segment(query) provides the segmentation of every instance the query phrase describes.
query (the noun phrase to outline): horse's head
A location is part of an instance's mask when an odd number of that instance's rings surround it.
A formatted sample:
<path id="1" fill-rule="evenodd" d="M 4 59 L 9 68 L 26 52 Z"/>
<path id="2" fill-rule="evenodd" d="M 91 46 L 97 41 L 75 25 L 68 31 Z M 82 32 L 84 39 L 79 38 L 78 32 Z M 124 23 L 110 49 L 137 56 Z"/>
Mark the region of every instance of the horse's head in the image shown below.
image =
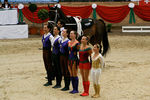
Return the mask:
<path id="1" fill-rule="evenodd" d="M 57 10 L 57 6 L 53 6 L 55 7 L 49 7 L 49 17 L 50 21 L 52 21 L 57 22 L 58 16 Z"/>
<path id="2" fill-rule="evenodd" d="M 50 21 L 54 21 L 55 23 L 59 20 L 63 20 L 64 22 L 68 22 L 68 19 L 61 9 L 61 7 L 60 9 L 57 5 L 53 7 L 49 7 L 49 17 Z"/>

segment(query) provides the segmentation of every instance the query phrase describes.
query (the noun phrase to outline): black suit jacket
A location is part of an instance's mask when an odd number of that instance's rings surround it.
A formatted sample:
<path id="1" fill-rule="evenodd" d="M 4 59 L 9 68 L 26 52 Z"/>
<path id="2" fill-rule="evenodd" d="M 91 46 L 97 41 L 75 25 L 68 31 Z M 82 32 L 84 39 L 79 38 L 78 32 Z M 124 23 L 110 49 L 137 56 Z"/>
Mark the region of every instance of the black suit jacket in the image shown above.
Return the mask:
<path id="1" fill-rule="evenodd" d="M 11 6 L 8 2 L 8 8 L 11 8 Z M 2 4 L 2 8 L 5 8 L 5 4 Z"/>

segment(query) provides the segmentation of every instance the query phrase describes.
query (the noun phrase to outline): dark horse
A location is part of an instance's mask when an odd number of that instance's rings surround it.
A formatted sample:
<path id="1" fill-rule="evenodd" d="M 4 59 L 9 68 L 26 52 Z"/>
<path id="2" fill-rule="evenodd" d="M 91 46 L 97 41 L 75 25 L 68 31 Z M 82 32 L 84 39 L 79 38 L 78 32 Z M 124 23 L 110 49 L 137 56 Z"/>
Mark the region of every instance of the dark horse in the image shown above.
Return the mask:
<path id="1" fill-rule="evenodd" d="M 82 25 L 83 35 L 85 35 L 89 37 L 90 37 L 90 41 L 89 42 L 93 45 L 97 43 L 101 45 L 102 43 L 102 47 L 103 51 L 102 54 L 103 56 L 106 55 L 106 54 L 109 49 L 109 44 L 108 37 L 105 24 L 103 20 L 92 19 L 88 18 L 89 19 L 82 19 L 82 23 L 81 21 Z M 63 13 L 61 9 L 56 6 L 54 7 L 49 7 L 50 11 L 49 12 L 49 17 L 51 21 L 57 22 L 58 20 L 62 20 L 67 24 L 72 23 L 76 24 L 76 23 L 73 17 L 68 17 Z M 77 30 L 77 26 L 75 25 L 66 25 L 67 29 L 73 30 Z M 93 20 L 90 23 L 90 24 L 87 28 L 86 25 L 83 24 L 89 20 Z"/>

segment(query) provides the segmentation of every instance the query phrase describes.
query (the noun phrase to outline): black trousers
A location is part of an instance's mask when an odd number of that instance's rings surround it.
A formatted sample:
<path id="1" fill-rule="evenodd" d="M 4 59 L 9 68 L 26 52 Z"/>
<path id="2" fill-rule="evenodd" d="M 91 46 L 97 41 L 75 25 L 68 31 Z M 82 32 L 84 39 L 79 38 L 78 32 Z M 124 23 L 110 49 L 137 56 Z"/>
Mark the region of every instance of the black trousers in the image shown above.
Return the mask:
<path id="1" fill-rule="evenodd" d="M 55 76 L 54 74 L 55 77 L 56 75 L 56 85 L 61 85 L 62 77 L 61 69 L 60 64 L 60 55 L 58 53 L 57 55 L 52 53 L 52 58 L 54 66 L 53 65 L 54 71 Z"/>
<path id="2" fill-rule="evenodd" d="M 52 65 L 51 52 L 50 50 L 43 50 L 43 58 L 46 71 L 48 79 L 48 82 L 51 82 L 52 80 L 52 74 L 53 70 Z"/>
<path id="3" fill-rule="evenodd" d="M 60 64 L 61 68 L 62 76 L 66 77 L 70 77 L 70 74 L 68 68 L 68 56 L 62 55 L 60 55 Z"/>

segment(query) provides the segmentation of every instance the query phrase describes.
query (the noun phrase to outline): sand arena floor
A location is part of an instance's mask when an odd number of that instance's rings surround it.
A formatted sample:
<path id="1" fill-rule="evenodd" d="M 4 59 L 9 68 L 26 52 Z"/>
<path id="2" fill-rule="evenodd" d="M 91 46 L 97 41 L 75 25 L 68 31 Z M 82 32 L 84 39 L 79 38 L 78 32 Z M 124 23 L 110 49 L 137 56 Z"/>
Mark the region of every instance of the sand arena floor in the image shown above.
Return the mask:
<path id="1" fill-rule="evenodd" d="M 79 84 L 79 89 L 80 93 L 72 95 L 68 93 L 70 91 L 64 92 L 60 91 L 60 89 L 53 89 L 52 86 L 48 87 L 44 87 L 43 85 L 46 81 L 45 77 L 46 75 L 43 62 L 42 55 L 42 51 L 38 49 L 42 47 L 41 41 L 41 37 L 32 37 L 28 39 L 2 40 L 0 40 L 0 100 L 92 100 L 91 96 L 94 92 L 93 85 L 91 81 L 90 90 L 90 96 L 84 97 L 79 96 L 83 90 L 82 85 L 81 75 L 79 74 L 80 83 Z M 142 36 L 134 34 L 135 35 L 117 35 L 119 34 L 113 35 L 109 34 L 109 40 L 111 48 L 105 59 L 104 57 L 105 63 L 105 67 L 102 72 L 101 77 L 101 97 L 93 100 L 150 100 L 150 35 L 144 35 Z M 55 85 L 55 80 L 52 84 Z M 62 88 L 64 85 L 62 81 Z"/>

